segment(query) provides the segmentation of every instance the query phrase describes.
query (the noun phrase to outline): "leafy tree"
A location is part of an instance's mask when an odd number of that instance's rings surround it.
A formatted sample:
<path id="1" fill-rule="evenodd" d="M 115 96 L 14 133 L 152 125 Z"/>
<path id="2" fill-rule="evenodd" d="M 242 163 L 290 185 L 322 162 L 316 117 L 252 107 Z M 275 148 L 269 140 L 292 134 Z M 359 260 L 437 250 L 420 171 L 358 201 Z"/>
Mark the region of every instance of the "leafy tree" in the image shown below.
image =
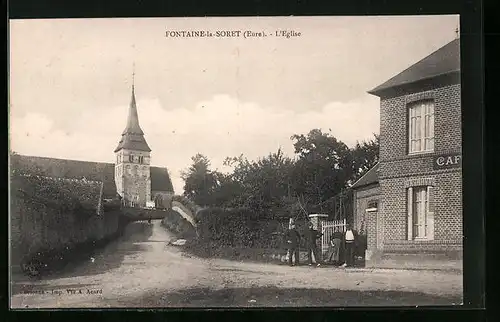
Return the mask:
<path id="1" fill-rule="evenodd" d="M 217 186 L 216 174 L 210 170 L 210 162 L 206 156 L 198 153 L 192 159 L 192 165 L 187 170 L 182 172 L 181 176 L 185 183 L 184 186 L 184 196 L 185 196 L 191 199 L 197 204 L 203 206 L 211 204 L 211 196 Z"/>
<path id="2" fill-rule="evenodd" d="M 355 147 L 352 149 L 353 163 L 353 171 L 352 182 L 354 182 L 360 178 L 379 161 L 379 136 L 376 134 L 374 134 L 374 138 L 366 141 L 361 142 L 357 142 Z"/>
<path id="3" fill-rule="evenodd" d="M 240 207 L 249 208 L 266 216 L 271 217 L 279 215 L 279 210 L 282 205 L 282 199 L 291 193 L 291 178 L 294 162 L 291 158 L 284 156 L 282 150 L 278 148 L 278 151 L 255 161 L 250 161 L 241 155 L 239 157 L 227 158 L 225 164 L 234 167 L 233 173 L 225 179 L 227 179 L 225 184 L 221 185 L 221 188 L 227 185 L 233 187 L 233 191 L 237 191 L 235 198 L 225 205 L 235 207 Z"/>
<path id="4" fill-rule="evenodd" d="M 306 135 L 294 135 L 290 138 L 295 141 L 294 144 L 295 152 L 298 157 L 293 173 L 294 181 L 294 189 L 298 195 L 302 195 L 313 203 L 319 203 L 332 197 L 341 191 L 347 185 L 348 181 L 352 176 L 353 169 L 352 165 L 353 159 L 351 152 L 347 145 L 333 137 L 328 133 L 324 133 L 319 129 L 313 129 Z"/>

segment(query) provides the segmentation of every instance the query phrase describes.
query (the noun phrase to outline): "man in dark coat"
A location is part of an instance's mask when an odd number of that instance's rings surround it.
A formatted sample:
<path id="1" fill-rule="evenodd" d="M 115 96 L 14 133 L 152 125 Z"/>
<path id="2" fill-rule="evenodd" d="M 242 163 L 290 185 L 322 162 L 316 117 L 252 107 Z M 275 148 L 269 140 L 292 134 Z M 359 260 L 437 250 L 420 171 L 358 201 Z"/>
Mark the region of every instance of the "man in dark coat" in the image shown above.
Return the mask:
<path id="1" fill-rule="evenodd" d="M 306 234 L 307 238 L 308 258 L 309 265 L 311 266 L 313 262 L 312 261 L 312 254 L 314 254 L 317 266 L 320 266 L 320 259 L 318 250 L 316 242 L 318 238 L 320 238 L 323 234 L 314 229 L 312 223 L 309 223 L 309 229 L 308 229 Z"/>
<path id="2" fill-rule="evenodd" d="M 289 265 L 292 266 L 299 265 L 299 251 L 300 235 L 297 230 L 296 231 L 295 225 L 291 225 L 290 229 L 288 230 L 286 234 L 286 238 L 287 246 L 289 254 Z M 295 263 L 292 262 L 292 257 L 295 257 Z"/>

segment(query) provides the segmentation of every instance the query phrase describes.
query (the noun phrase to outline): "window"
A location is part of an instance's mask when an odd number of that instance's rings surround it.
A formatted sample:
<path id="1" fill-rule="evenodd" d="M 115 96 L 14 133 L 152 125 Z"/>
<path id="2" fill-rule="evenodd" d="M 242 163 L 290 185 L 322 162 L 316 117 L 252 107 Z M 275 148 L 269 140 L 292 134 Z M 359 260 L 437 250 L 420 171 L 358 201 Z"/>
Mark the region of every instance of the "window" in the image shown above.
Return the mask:
<path id="1" fill-rule="evenodd" d="M 434 151 L 434 102 L 431 100 L 417 102 L 409 106 L 409 153 L 428 152 Z"/>
<path id="2" fill-rule="evenodd" d="M 418 187 L 412 187 L 408 188 L 408 240 L 423 239 L 427 239 L 431 240 L 434 239 L 434 211 L 433 190 L 433 186 L 420 186 Z"/>
<path id="3" fill-rule="evenodd" d="M 139 156 L 139 163 L 142 164 L 144 160 L 144 157 L 143 156 Z"/>
<path id="4" fill-rule="evenodd" d="M 373 200 L 369 201 L 367 205 L 366 212 L 374 212 L 378 210 L 378 204 L 377 200 Z"/>
<path id="5" fill-rule="evenodd" d="M 133 155 L 129 155 L 129 162 L 134 162 L 134 156 Z"/>

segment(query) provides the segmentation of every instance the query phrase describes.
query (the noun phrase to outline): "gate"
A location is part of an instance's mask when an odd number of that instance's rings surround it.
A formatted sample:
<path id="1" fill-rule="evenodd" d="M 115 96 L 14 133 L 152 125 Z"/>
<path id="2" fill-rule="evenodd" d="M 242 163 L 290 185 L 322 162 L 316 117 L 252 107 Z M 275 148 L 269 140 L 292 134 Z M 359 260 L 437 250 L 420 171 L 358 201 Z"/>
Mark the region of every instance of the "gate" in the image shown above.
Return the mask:
<path id="1" fill-rule="evenodd" d="M 345 218 L 341 220 L 326 221 L 322 221 L 321 226 L 322 231 L 323 235 L 321 239 L 321 251 L 322 257 L 325 255 L 328 250 L 331 236 L 333 235 L 333 233 L 338 231 L 344 233 L 346 229 L 346 220 Z"/>

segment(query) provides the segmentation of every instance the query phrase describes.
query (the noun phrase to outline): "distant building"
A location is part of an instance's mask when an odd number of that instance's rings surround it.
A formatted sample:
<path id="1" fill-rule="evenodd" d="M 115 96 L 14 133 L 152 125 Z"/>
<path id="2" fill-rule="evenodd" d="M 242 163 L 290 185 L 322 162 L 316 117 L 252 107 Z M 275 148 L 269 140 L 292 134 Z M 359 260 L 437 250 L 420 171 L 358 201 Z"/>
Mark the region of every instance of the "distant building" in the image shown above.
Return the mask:
<path id="1" fill-rule="evenodd" d="M 352 186 L 356 193 L 356 206 L 355 221 L 357 225 L 365 223 L 368 234 L 368 253 L 375 255 L 397 253 L 443 253 L 462 256 L 462 205 L 461 144 L 462 135 L 461 128 L 460 51 L 459 39 L 457 38 L 368 93 L 380 97 L 380 146 L 379 163 Z"/>
<path id="2" fill-rule="evenodd" d="M 121 196 L 123 202 L 128 206 L 144 207 L 151 206 L 151 201 L 155 201 L 158 207 L 164 198 L 158 196 L 171 196 L 174 192 L 172 183 L 167 168 L 150 166 L 151 150 L 144 138 L 144 134 L 139 125 L 134 89 L 132 86 L 132 96 L 127 123 L 117 147 L 114 151 L 116 156 L 115 163 L 108 163 L 81 161 L 39 157 L 16 155 L 11 155 L 11 164 L 14 169 L 23 170 L 32 174 L 51 177 L 82 179 L 103 182 L 103 198 L 108 199 L 116 198 L 117 194 Z"/>
<path id="3" fill-rule="evenodd" d="M 124 203 L 128 206 L 146 207 L 147 202 L 151 201 L 151 185 L 150 168 L 151 150 L 144 137 L 144 134 L 139 124 L 138 114 L 136 104 L 134 86 L 132 84 L 132 94 L 127 123 L 117 147 L 114 151 L 116 156 L 115 165 L 115 180 L 117 192 L 123 199 Z"/>

